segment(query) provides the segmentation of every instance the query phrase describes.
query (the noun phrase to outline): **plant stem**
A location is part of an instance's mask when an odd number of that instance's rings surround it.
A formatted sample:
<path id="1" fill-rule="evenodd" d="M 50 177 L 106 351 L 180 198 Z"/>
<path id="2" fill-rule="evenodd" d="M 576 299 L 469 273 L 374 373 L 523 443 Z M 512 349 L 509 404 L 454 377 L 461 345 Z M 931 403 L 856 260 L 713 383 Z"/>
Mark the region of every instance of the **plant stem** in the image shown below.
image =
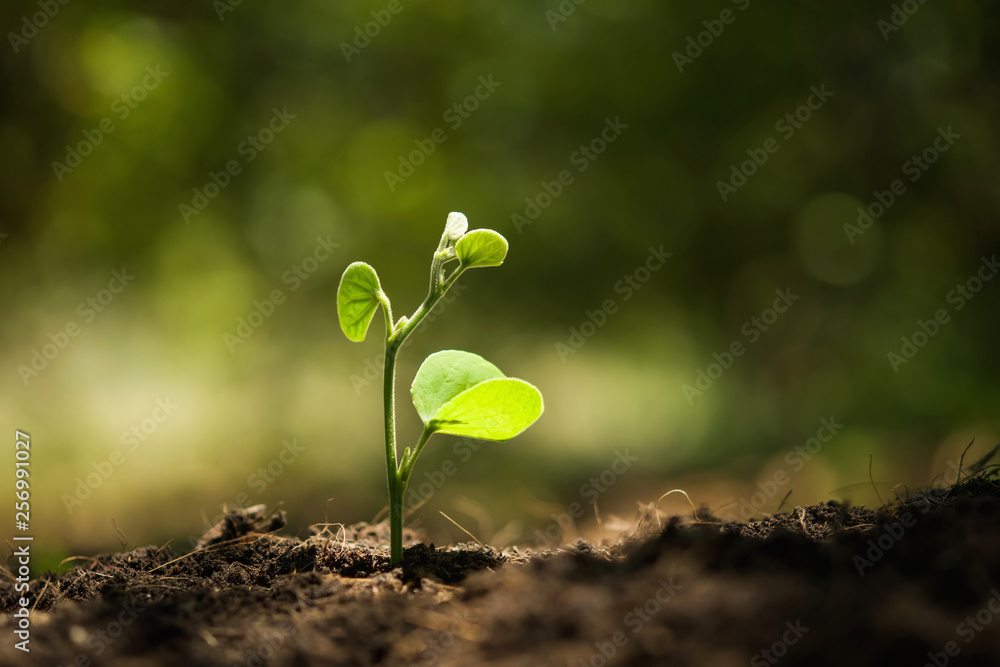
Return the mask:
<path id="1" fill-rule="evenodd" d="M 390 507 L 390 557 L 391 565 L 395 565 L 400 560 L 402 553 L 402 501 L 397 470 L 397 458 L 395 440 L 394 394 L 395 364 L 398 345 L 394 342 L 387 342 L 385 347 L 384 380 L 384 412 L 387 477 Z"/>
<path id="2" fill-rule="evenodd" d="M 403 504 L 407 482 L 415 460 L 432 433 L 426 427 L 411 455 L 400 462 L 397 457 L 395 430 L 394 395 L 395 383 L 395 366 L 397 354 L 406 339 L 451 287 L 464 270 L 460 267 L 445 281 L 443 277 L 443 259 L 436 257 L 432 263 L 430 289 L 427 297 L 408 320 L 401 319 L 399 323 L 393 324 L 389 301 L 383 294 L 379 296 L 386 318 L 386 336 L 383 386 L 387 479 L 390 507 L 390 565 L 394 566 L 402 559 Z"/>

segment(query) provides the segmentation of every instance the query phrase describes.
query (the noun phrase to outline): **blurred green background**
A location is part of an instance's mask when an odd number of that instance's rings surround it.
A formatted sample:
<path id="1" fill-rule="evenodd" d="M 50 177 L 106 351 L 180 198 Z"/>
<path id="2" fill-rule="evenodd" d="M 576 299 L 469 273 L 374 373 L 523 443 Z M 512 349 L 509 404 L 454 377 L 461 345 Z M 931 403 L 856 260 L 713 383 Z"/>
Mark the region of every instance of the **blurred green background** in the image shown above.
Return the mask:
<path id="1" fill-rule="evenodd" d="M 982 259 L 997 251 L 999 163 L 998 17 L 994 3 L 662 2 L 323 2 L 48 2 L 4 2 L 3 91 L 0 121 L 0 280 L 3 286 L 0 399 L 8 442 L 0 473 L 12 481 L 14 429 L 32 434 L 33 529 L 50 565 L 65 556 L 120 548 L 116 526 L 132 546 L 172 540 L 183 551 L 225 504 L 283 502 L 299 535 L 311 523 L 370 521 L 386 502 L 379 384 L 381 315 L 365 344 L 351 344 L 339 330 L 334 299 L 340 273 L 354 259 L 375 265 L 398 315 L 413 311 L 425 295 L 429 261 L 449 210 L 504 233 L 512 245 L 504 267 L 467 273 L 453 300 L 404 351 L 398 371 L 401 444 L 416 440 L 419 425 L 406 390 L 421 359 L 438 348 L 470 349 L 541 388 L 547 413 L 530 431 L 504 445 L 432 440 L 413 476 L 433 491 L 411 520 L 439 543 L 467 540 L 441 510 L 485 541 L 540 545 L 537 529 L 560 537 L 609 535 L 664 492 L 679 486 L 722 516 L 789 506 L 839 498 L 877 504 L 868 476 L 869 457 L 883 499 L 932 481 L 974 437 L 976 453 L 998 442 L 997 323 L 1000 283 Z M 585 488 L 627 450 L 637 460 L 624 473 Z M 552 531 L 574 500 L 587 508 L 574 529 Z M 858 207 L 893 201 L 858 235 Z M 646 271 L 651 248 L 672 254 L 658 270 Z M 676 494 L 659 503 L 664 514 L 689 510 Z M 778 289 L 798 297 L 781 313 L 772 310 Z M 794 453 L 819 433 L 809 459 Z M 458 470 L 442 484 L 437 474 L 452 461 Z M 745 352 L 728 362 L 725 352 L 737 341 Z M 831 440 L 821 419 L 842 425 Z M 887 355 L 918 353 L 901 365 Z"/>

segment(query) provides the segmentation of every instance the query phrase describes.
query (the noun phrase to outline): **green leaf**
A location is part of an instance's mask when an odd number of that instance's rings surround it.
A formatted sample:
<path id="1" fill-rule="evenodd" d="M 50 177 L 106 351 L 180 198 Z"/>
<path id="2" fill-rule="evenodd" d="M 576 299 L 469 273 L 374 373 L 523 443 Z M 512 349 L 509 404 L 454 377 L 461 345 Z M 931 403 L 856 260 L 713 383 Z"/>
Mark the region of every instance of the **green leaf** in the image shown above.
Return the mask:
<path id="1" fill-rule="evenodd" d="M 511 378 L 501 378 L 483 381 L 462 392 L 440 408 L 428 426 L 436 432 L 489 440 L 502 441 L 512 438 L 525 430 L 540 417 L 544 409 L 542 397 L 537 388 L 522 380 Z"/>
<path id="2" fill-rule="evenodd" d="M 374 269 L 363 262 L 355 262 L 349 265 L 342 276 L 338 290 L 337 301 L 338 314 L 341 327 L 347 337 L 352 341 L 359 342 L 363 341 L 372 318 L 380 303 L 378 296 L 381 292 L 380 282 Z"/>
<path id="3" fill-rule="evenodd" d="M 464 351 L 446 350 L 431 354 L 420 367 L 411 388 L 414 404 L 428 431 L 500 441 L 514 437 L 536 421 L 543 411 L 542 397 L 537 388 L 522 380 L 505 377 L 498 368 L 478 355 Z"/>
<path id="4" fill-rule="evenodd" d="M 485 380 L 506 377 L 498 368 L 478 355 L 458 350 L 443 350 L 430 355 L 421 365 L 411 386 L 411 393 L 415 407 L 425 425 L 431 421 L 439 409 L 446 403 L 467 389 Z"/>
<path id="5" fill-rule="evenodd" d="M 479 229 L 466 233 L 458 242 L 456 248 L 457 255 L 464 268 L 498 266 L 502 264 L 508 249 L 508 243 L 504 237 L 496 231 L 488 229 Z"/>

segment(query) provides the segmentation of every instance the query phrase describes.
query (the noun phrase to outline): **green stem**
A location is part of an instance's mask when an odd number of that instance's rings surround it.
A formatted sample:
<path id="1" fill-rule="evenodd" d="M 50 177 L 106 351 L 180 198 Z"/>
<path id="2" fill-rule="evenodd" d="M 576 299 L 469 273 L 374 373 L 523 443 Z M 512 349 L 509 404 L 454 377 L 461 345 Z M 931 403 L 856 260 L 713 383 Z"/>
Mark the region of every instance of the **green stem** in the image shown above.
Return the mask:
<path id="1" fill-rule="evenodd" d="M 395 439 L 394 388 L 396 352 L 399 346 L 392 342 L 387 342 L 385 350 L 384 379 L 384 411 L 387 478 L 390 506 L 390 562 L 393 566 L 400 560 L 402 553 L 402 503 L 397 472 L 397 459 Z"/>
<path id="2" fill-rule="evenodd" d="M 401 462 L 397 458 L 395 431 L 394 396 L 395 365 L 397 354 L 406 339 L 463 273 L 464 269 L 460 266 L 445 280 L 443 276 L 444 257 L 436 255 L 432 263 L 429 294 L 409 319 L 402 318 L 394 325 L 388 298 L 380 292 L 379 297 L 386 319 L 386 336 L 383 393 L 384 397 L 384 408 L 387 478 L 390 506 L 390 565 L 395 566 L 402 558 L 403 503 L 408 479 L 414 463 L 431 434 L 426 428 L 411 454 Z"/>

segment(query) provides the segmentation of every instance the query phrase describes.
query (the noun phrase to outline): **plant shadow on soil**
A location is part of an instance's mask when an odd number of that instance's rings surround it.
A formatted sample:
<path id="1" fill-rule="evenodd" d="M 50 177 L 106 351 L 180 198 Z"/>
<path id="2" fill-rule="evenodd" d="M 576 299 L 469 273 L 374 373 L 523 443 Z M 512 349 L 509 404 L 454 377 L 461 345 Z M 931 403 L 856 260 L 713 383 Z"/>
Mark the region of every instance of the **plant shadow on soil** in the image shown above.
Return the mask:
<path id="1" fill-rule="evenodd" d="M 279 535 L 285 516 L 259 507 L 231 513 L 204 535 L 194 551 L 180 556 L 157 546 L 77 560 L 65 574 L 46 573 L 32 582 L 31 653 L 14 649 L 16 594 L 11 580 L 0 583 L 3 635 L 0 664 L 88 667 L 318 665 L 713 665 L 1000 665 L 1000 582 L 1000 482 L 992 465 L 945 489 L 929 489 L 877 510 L 828 502 L 743 523 L 723 523 L 700 509 L 696 516 L 659 523 L 655 514 L 641 516 L 637 530 L 614 543 L 578 544 L 543 552 L 504 552 L 474 544 L 443 548 L 419 544 L 417 535 L 408 531 L 402 565 L 389 568 L 387 526 L 362 524 L 320 531 L 306 540 Z"/>

